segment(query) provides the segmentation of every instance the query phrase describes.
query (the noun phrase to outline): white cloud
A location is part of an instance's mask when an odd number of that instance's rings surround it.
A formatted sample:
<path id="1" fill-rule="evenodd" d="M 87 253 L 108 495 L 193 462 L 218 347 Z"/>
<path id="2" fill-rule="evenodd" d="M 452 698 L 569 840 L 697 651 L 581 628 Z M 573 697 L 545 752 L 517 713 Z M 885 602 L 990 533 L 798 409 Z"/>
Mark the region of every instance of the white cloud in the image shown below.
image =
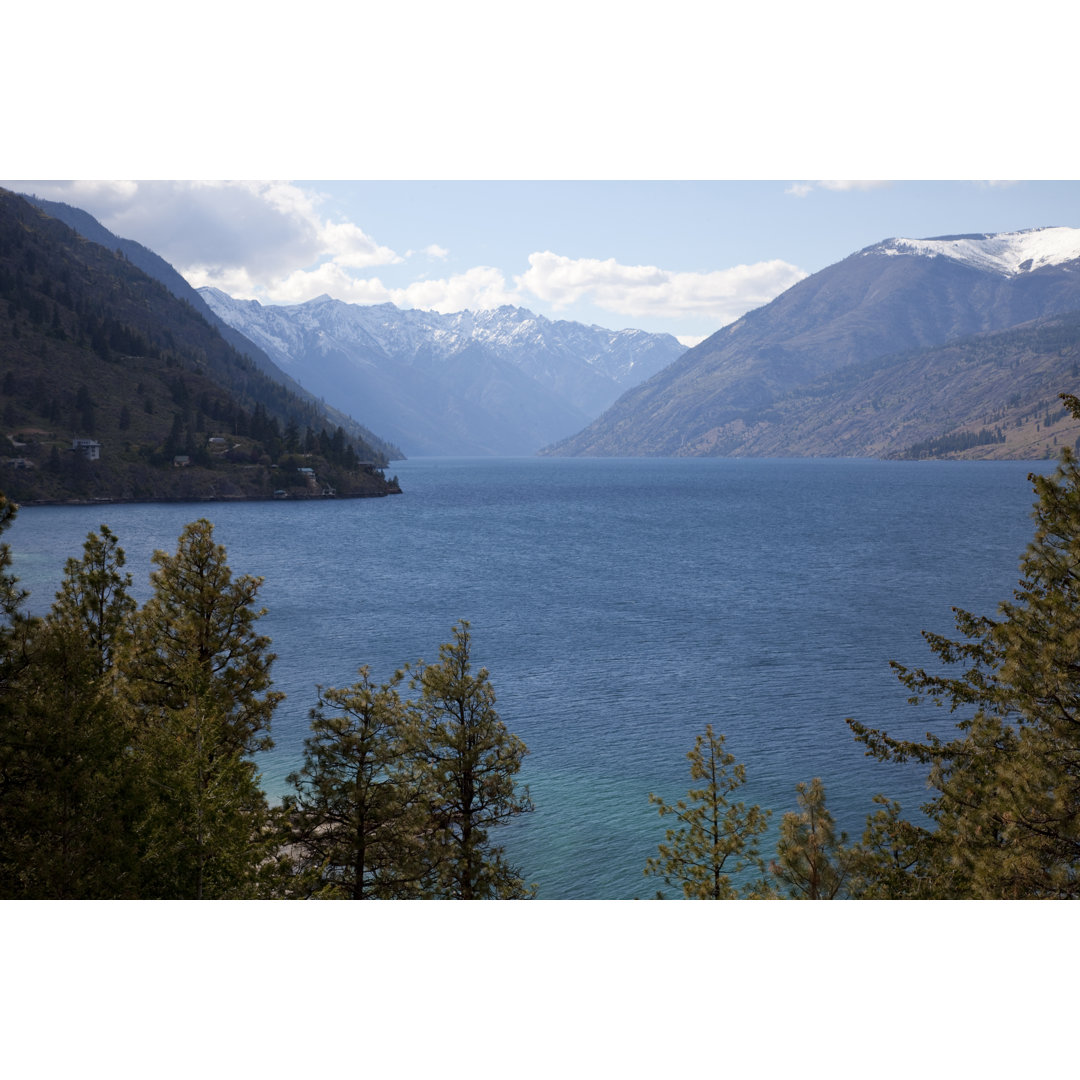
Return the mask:
<path id="1" fill-rule="evenodd" d="M 321 236 L 326 246 L 320 255 L 329 255 L 334 263 L 342 267 L 351 268 L 364 268 L 381 265 L 390 265 L 404 260 L 390 249 L 377 244 L 358 227 L 352 223 L 326 224 L 322 229 Z"/>
<path id="2" fill-rule="evenodd" d="M 83 209 L 88 203 L 100 207 L 122 207 L 137 193 L 138 185 L 135 181 L 102 181 L 84 180 L 58 184 L 48 183 L 37 185 L 33 193 L 42 198 L 64 201 Z"/>
<path id="3" fill-rule="evenodd" d="M 119 236 L 141 242 L 167 259 L 196 287 L 213 286 L 235 297 L 285 304 L 301 303 L 324 293 L 347 302 L 367 304 L 385 302 L 443 312 L 490 309 L 506 304 L 525 306 L 549 303 L 556 311 L 581 301 L 626 318 L 705 319 L 719 327 L 762 305 L 807 275 L 796 266 L 777 260 L 707 272 L 676 272 L 653 266 L 619 264 L 615 259 L 571 258 L 548 251 L 532 252 L 525 272 L 508 281 L 508 269 L 482 265 L 456 271 L 439 278 L 422 278 L 420 268 L 387 284 L 372 270 L 422 259 L 425 267 L 451 256 L 448 249 L 436 243 L 402 255 L 380 243 L 351 221 L 329 220 L 323 206 L 323 197 L 289 182 L 243 181 L 102 181 L 22 185 L 23 190 L 84 208 Z"/>
<path id="4" fill-rule="evenodd" d="M 398 289 L 385 286 L 378 278 L 360 279 L 346 275 L 335 265 L 327 264 L 310 271 L 296 271 L 266 293 L 269 302 L 296 303 L 325 292 L 346 301 L 360 303 L 391 302 L 402 308 L 418 308 L 448 313 L 463 310 L 487 310 L 503 305 L 530 306 L 536 299 L 549 304 L 557 311 L 581 299 L 622 316 L 672 318 L 701 317 L 710 319 L 719 327 L 766 303 L 807 275 L 801 269 L 779 260 L 706 273 L 673 272 L 650 266 L 624 266 L 614 260 L 574 259 L 548 252 L 529 255 L 530 270 L 516 277 L 511 288 L 500 269 L 482 265 L 445 278 L 418 280 Z"/>
<path id="5" fill-rule="evenodd" d="M 891 186 L 892 181 L 886 180 L 824 180 L 795 182 L 785 189 L 785 194 L 792 195 L 798 197 L 804 197 L 816 189 L 825 190 L 835 192 L 866 191 Z"/>
<path id="6" fill-rule="evenodd" d="M 890 186 L 891 181 L 885 180 L 864 180 L 820 180 L 816 183 L 825 190 L 843 192 L 857 190 L 869 190 Z"/>
<path id="7" fill-rule="evenodd" d="M 530 269 L 515 279 L 518 286 L 559 309 L 584 298 L 606 310 L 633 317 L 709 317 L 722 326 L 770 300 L 808 275 L 791 264 L 776 260 L 709 272 L 673 272 L 650 266 L 625 266 L 612 259 L 571 259 L 548 251 L 529 255 Z"/>
<path id="8" fill-rule="evenodd" d="M 479 266 L 445 279 L 417 281 L 402 289 L 394 290 L 394 302 L 403 307 L 415 307 L 447 313 L 464 310 L 487 310 L 507 304 L 518 305 L 522 303 L 520 295 L 507 289 L 503 274 L 498 268 Z"/>
<path id="9" fill-rule="evenodd" d="M 418 308 L 448 313 L 469 309 L 484 310 L 507 304 L 521 304 L 521 296 L 507 289 L 503 274 L 495 267 L 476 267 L 444 279 L 415 281 L 404 287 L 388 287 L 378 277 L 364 278 L 352 276 L 339 262 L 326 262 L 311 270 L 296 270 L 267 286 L 256 288 L 250 278 L 238 273 L 221 285 L 220 279 L 202 269 L 187 272 L 188 280 L 196 287 L 211 284 L 236 297 L 257 299 L 273 304 L 298 304 L 325 293 L 348 303 L 367 304 L 390 302 L 402 308 Z"/>
<path id="10" fill-rule="evenodd" d="M 653 317 L 666 318 L 704 317 L 722 326 L 770 300 L 807 275 L 799 268 L 779 260 L 706 273 L 673 272 L 650 266 L 625 266 L 613 260 L 571 259 L 548 251 L 529 255 L 530 268 L 509 285 L 501 269 L 481 265 L 444 278 L 416 280 L 403 287 L 388 287 L 378 277 L 362 278 L 351 275 L 339 262 L 326 262 L 310 270 L 296 270 L 256 292 L 251 281 L 238 275 L 219 287 L 235 296 L 258 296 L 269 303 L 298 303 L 324 293 L 352 303 L 391 302 L 402 308 L 417 308 L 447 313 L 465 310 L 487 310 L 503 305 L 529 306 L 537 300 L 551 305 L 556 311 L 583 300 L 607 311 L 633 318 Z M 198 280 L 197 284 L 214 283 L 204 271 Z"/>
<path id="11" fill-rule="evenodd" d="M 84 208 L 118 236 L 136 240 L 154 250 L 190 279 L 229 291 L 229 282 L 248 281 L 248 291 L 269 288 L 299 267 L 333 265 L 346 269 L 361 269 L 401 262 L 403 257 L 377 242 L 352 223 L 327 220 L 319 209 L 320 198 L 288 182 L 244 181 L 151 181 L 77 182 L 26 185 L 34 194 Z"/>
<path id="12" fill-rule="evenodd" d="M 362 277 L 355 272 L 402 263 L 406 257 L 379 243 L 353 222 L 327 220 L 320 207 L 321 198 L 289 182 L 233 181 L 71 182 L 34 185 L 33 194 L 84 208 L 119 236 L 137 240 L 166 258 L 194 287 L 213 286 L 235 297 L 287 304 L 299 303 L 325 293 L 350 303 L 392 302 L 402 307 L 419 307 L 448 312 L 467 308 L 480 309 L 521 302 L 498 269 L 480 266 L 439 280 L 420 280 L 399 288 L 388 287 L 377 277 Z M 434 242 L 418 252 L 429 260 L 445 260 L 451 252 Z"/>

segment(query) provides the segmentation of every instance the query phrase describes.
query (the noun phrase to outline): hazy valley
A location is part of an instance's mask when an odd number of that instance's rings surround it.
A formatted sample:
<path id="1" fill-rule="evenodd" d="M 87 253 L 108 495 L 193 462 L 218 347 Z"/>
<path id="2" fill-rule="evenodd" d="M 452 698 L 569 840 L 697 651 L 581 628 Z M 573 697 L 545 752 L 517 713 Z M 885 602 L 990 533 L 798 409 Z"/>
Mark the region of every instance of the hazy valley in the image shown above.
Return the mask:
<path id="1" fill-rule="evenodd" d="M 409 456 L 529 456 L 552 441 L 579 430 L 607 408 L 624 391 L 663 369 L 686 350 L 674 337 L 629 329 L 617 331 L 565 321 L 553 321 L 516 307 L 444 315 L 434 311 L 402 310 L 392 304 L 352 305 L 324 296 L 295 306 L 264 306 L 255 301 L 234 300 L 218 290 L 204 289 L 199 293 L 217 316 L 263 349 L 280 367 L 309 390 L 354 415 L 402 447 Z"/>

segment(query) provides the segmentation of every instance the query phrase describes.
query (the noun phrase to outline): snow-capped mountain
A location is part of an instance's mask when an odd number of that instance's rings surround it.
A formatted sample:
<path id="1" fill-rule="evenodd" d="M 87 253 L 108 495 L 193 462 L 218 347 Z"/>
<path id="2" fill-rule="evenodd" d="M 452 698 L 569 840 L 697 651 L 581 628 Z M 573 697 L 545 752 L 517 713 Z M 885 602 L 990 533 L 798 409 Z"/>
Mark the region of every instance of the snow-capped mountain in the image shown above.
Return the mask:
<path id="1" fill-rule="evenodd" d="M 871 432 L 860 443 L 839 441 L 822 428 L 811 431 L 820 395 L 835 392 L 836 429 L 844 428 L 842 372 L 852 386 L 871 366 L 880 372 L 892 359 L 907 361 L 916 352 L 1080 310 L 1080 229 L 1054 227 L 1015 232 L 881 241 L 803 280 L 772 301 L 712 335 L 648 381 L 628 391 L 591 426 L 549 449 L 551 453 L 606 455 L 783 455 L 876 453 L 884 443 Z M 920 374 L 909 386 L 890 385 L 889 400 L 940 405 L 940 396 L 950 394 L 951 370 L 932 375 L 935 363 L 955 363 L 955 354 L 942 352 L 936 360 L 911 367 Z M 1019 371 L 1006 365 L 982 372 L 987 381 L 982 401 L 997 400 Z M 1075 379 L 1048 369 L 1047 378 L 1062 382 L 1059 390 L 1076 390 Z M 793 399 L 808 409 L 796 443 Z M 884 391 L 872 401 L 884 419 Z M 907 412 L 905 422 L 917 428 L 919 417 Z M 949 422 L 960 425 L 966 420 L 958 410 Z M 909 443 L 933 436 L 920 430 Z M 983 410 L 987 424 L 993 409 Z"/>
<path id="2" fill-rule="evenodd" d="M 567 321 L 554 321 L 517 307 L 449 314 L 398 308 L 394 304 L 356 305 L 323 296 L 295 306 L 266 306 L 252 300 L 236 300 L 213 288 L 202 288 L 199 293 L 218 317 L 259 346 L 298 383 L 361 419 L 413 455 L 525 455 L 582 427 L 609 406 L 624 390 L 647 379 L 686 351 L 673 336 L 633 330 L 614 331 Z"/>
<path id="3" fill-rule="evenodd" d="M 1054 266 L 1062 266 L 1080 262 L 1080 229 L 1064 227 L 1047 227 L 1000 234 L 973 234 L 920 239 L 893 238 L 865 250 L 862 254 L 904 255 L 909 254 L 951 259 L 975 269 L 1010 276 Z"/>

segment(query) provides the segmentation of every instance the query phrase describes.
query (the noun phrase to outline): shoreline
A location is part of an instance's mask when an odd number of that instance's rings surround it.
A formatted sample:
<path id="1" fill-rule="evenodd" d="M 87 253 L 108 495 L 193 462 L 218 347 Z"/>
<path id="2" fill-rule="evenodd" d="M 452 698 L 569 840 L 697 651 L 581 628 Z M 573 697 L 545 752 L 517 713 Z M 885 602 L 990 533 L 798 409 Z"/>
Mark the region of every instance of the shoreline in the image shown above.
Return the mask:
<path id="1" fill-rule="evenodd" d="M 269 502 L 334 501 L 344 499 L 380 498 L 403 494 L 402 488 L 398 487 L 386 491 L 347 493 L 338 493 L 332 496 L 325 496 L 320 494 L 279 496 L 273 495 L 227 495 L 223 496 L 138 498 L 108 497 L 77 499 L 59 499 L 16 501 L 17 507 L 74 506 L 97 506 L 131 504 L 180 503 L 224 503 L 262 501 Z"/>

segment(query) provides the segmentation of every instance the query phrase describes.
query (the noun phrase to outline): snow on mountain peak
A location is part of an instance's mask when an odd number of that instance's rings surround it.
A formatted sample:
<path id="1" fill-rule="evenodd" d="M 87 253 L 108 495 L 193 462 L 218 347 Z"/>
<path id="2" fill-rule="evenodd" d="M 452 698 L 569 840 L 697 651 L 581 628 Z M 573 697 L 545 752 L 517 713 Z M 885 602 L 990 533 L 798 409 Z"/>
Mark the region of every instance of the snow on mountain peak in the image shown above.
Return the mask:
<path id="1" fill-rule="evenodd" d="M 920 239 L 892 238 L 866 251 L 890 255 L 914 254 L 929 257 L 943 256 L 977 269 L 1005 276 L 1011 276 L 1080 259 L 1080 229 L 1067 227 L 1046 227 L 999 234 L 977 234 Z"/>

